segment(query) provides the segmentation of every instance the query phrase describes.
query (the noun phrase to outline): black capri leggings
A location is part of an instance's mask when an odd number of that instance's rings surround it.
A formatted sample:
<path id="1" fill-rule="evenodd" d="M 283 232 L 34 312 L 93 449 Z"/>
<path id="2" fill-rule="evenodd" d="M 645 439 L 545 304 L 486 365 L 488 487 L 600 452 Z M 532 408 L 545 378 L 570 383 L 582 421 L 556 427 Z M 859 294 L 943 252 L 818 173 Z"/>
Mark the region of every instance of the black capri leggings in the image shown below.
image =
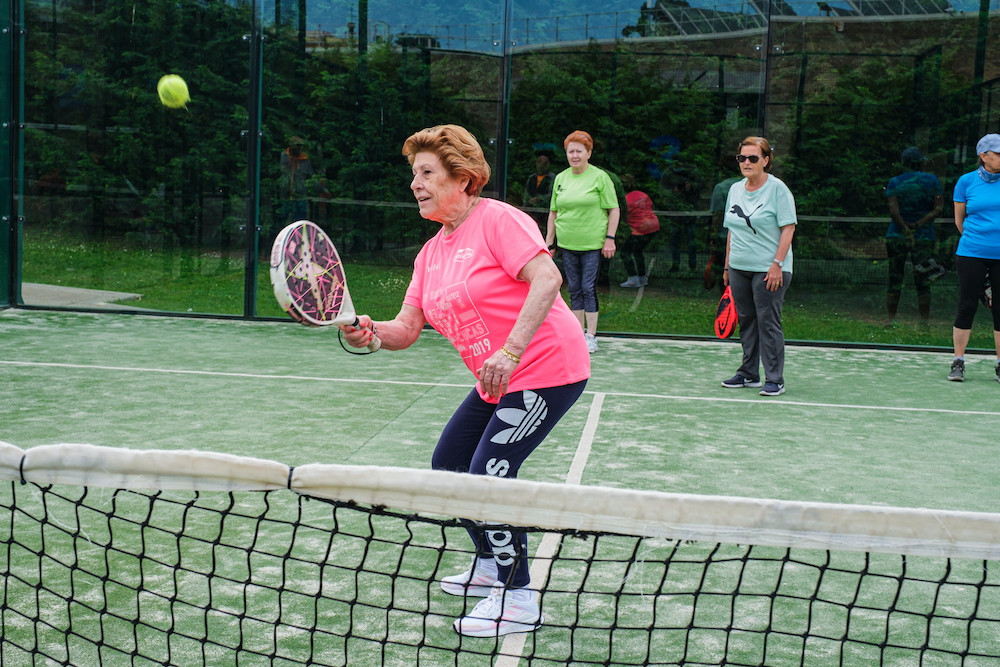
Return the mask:
<path id="1" fill-rule="evenodd" d="M 957 312 L 954 322 L 954 328 L 966 330 L 971 329 L 987 275 L 992 281 L 995 277 L 1000 278 L 1000 259 L 987 259 L 963 256 L 956 256 L 955 265 L 959 286 L 959 299 Z M 994 331 L 1000 331 L 1000 304 L 994 303 L 992 310 L 993 326 Z"/>

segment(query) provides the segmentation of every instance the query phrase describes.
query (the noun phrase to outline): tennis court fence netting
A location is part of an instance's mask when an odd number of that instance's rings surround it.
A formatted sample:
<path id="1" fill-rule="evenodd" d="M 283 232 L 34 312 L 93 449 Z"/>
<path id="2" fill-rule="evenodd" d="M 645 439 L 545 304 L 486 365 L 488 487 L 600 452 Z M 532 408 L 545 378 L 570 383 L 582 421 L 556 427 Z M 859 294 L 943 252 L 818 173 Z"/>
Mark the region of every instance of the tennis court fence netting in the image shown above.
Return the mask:
<path id="1" fill-rule="evenodd" d="M 1000 514 L 701 496 L 503 479 L 403 468 L 311 464 L 292 468 L 277 462 L 204 452 L 136 450 L 65 444 L 22 449 L 0 442 L 0 571 L 2 575 L 0 661 L 5 665 L 652 665 L 911 665 L 1000 666 Z M 528 529 L 533 587 L 539 590 L 544 623 L 536 632 L 484 639 L 459 636 L 451 624 L 478 602 L 442 593 L 438 580 L 466 569 L 473 556 L 467 534 L 456 517 Z"/>

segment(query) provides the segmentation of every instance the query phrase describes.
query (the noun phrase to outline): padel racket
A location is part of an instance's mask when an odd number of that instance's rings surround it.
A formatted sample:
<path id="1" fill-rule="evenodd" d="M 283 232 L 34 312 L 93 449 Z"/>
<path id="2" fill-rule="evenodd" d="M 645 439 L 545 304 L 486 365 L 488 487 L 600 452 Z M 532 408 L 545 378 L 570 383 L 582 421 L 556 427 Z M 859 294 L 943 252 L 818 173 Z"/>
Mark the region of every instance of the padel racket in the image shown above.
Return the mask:
<path id="1" fill-rule="evenodd" d="M 734 331 L 738 320 L 737 311 L 732 297 L 731 288 L 727 285 L 720 299 L 714 324 L 715 333 L 718 338 L 723 339 L 729 338 Z"/>
<path id="2" fill-rule="evenodd" d="M 283 309 L 296 321 L 311 326 L 347 325 L 360 326 L 347 286 L 343 265 L 336 248 L 329 236 L 318 225 L 306 220 L 300 220 L 285 227 L 277 236 L 272 247 L 270 265 L 270 277 L 276 299 Z M 373 352 L 381 348 L 381 341 L 374 335 L 367 348 Z"/>

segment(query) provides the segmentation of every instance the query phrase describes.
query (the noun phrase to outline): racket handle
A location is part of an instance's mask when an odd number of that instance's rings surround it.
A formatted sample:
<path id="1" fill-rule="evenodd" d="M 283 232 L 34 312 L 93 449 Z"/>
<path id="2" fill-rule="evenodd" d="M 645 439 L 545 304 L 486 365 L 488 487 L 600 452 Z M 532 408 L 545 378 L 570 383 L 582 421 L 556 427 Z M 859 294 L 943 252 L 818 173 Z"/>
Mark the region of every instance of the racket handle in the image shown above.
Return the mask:
<path id="1" fill-rule="evenodd" d="M 381 341 L 375 332 L 374 324 L 370 327 L 366 327 L 373 333 L 372 339 L 366 347 L 371 352 L 375 352 L 381 349 Z M 353 325 L 356 328 L 362 328 L 359 319 L 356 318 Z"/>

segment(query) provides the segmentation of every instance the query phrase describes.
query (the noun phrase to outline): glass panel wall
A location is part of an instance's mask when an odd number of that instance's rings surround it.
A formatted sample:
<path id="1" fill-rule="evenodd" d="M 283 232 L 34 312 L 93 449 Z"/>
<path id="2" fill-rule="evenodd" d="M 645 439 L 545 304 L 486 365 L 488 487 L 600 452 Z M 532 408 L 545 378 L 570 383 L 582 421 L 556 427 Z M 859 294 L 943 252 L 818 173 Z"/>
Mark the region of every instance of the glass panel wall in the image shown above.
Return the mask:
<path id="1" fill-rule="evenodd" d="M 242 313 L 246 234 L 246 149 L 248 70 L 250 7 L 219 2 L 115 2 L 81 3 L 26 2 L 24 147 L 22 296 L 27 304 L 101 307 L 105 304 L 179 312 Z M 182 108 L 167 108 L 157 98 L 157 82 L 166 73 L 176 73 L 188 83 L 191 102 Z"/>
<path id="2" fill-rule="evenodd" d="M 329 233 L 345 258 L 355 266 L 349 273 L 356 303 L 377 317 L 395 316 L 415 252 L 439 227 L 420 218 L 409 186 L 411 171 L 400 150 L 405 139 L 418 129 L 448 122 L 467 126 L 481 142 L 494 173 L 499 172 L 497 150 L 501 113 L 499 44 L 489 35 L 502 21 L 502 5 L 477 10 L 475 25 L 452 26 L 452 11 L 425 6 L 402 7 L 395 3 L 362 2 L 302 3 L 275 9 L 275 20 L 264 46 L 263 128 L 260 223 L 262 247 L 268 248 L 284 225 L 302 218 L 313 220 Z M 257 311 L 264 315 L 281 315 L 263 279 Z M 485 195 L 501 198 L 495 179 Z"/>
<path id="3" fill-rule="evenodd" d="M 949 346 L 957 296 L 953 262 L 957 240 L 950 195 L 958 176 L 976 168 L 975 143 L 983 133 L 999 131 L 994 90 L 1000 73 L 989 38 L 998 28 L 997 3 L 900 2 L 792 3 L 648 3 L 638 10 L 558 18 L 543 33 L 540 19 L 514 14 L 513 26 L 524 31 L 514 53 L 511 100 L 511 168 L 525 180 L 508 182 L 509 200 L 523 203 L 537 153 L 550 152 L 555 173 L 566 167 L 561 142 L 572 129 L 588 129 L 599 143 L 592 162 L 616 172 L 652 197 L 662 228 L 644 252 L 649 284 L 643 292 L 618 286 L 629 276 L 618 256 L 602 272 L 601 329 L 705 335 L 721 285 L 711 250 L 720 243 L 712 229 L 711 202 L 714 185 L 738 173 L 733 159 L 739 140 L 748 135 L 766 135 L 775 151 L 774 172 L 795 194 L 800 222 L 795 236 L 795 279 L 786 299 L 786 335 L 792 339 Z M 938 177 L 946 206 L 933 225 L 935 234 L 930 246 L 904 249 L 903 276 L 890 283 L 886 233 L 890 222 L 886 188 L 890 179 L 914 167 L 903 164 L 902 152 L 916 146 L 926 159 L 917 167 Z M 988 313 L 983 308 L 974 332 L 980 347 L 993 348 Z M 589 31 L 563 42 L 561 26 L 586 26 Z M 932 276 L 930 295 L 918 296 L 914 284 Z M 601 39 L 606 35 L 613 26 L 617 39 Z"/>
<path id="4" fill-rule="evenodd" d="M 588 130 L 598 143 L 592 160 L 652 197 L 662 228 L 644 253 L 649 284 L 642 293 L 619 285 L 628 276 L 620 254 L 601 270 L 601 330 L 631 333 L 709 335 L 719 283 L 711 252 L 719 246 L 710 211 L 714 185 L 737 174 L 733 157 L 743 136 L 763 134 L 775 149 L 774 174 L 790 185 L 799 210 L 794 283 L 786 299 L 786 335 L 791 339 L 948 346 L 956 298 L 951 190 L 960 175 L 976 167 L 975 140 L 1000 128 L 999 66 L 992 37 L 1000 25 L 1000 0 L 846 0 L 830 3 L 782 0 L 496 2 L 409 6 L 371 0 L 270 0 L 263 4 L 183 1 L 164 4 L 26 2 L 23 222 L 23 300 L 28 306 L 79 305 L 66 296 L 53 305 L 45 285 L 142 295 L 126 300 L 100 295 L 120 307 L 206 314 L 280 316 L 267 283 L 267 255 L 273 237 L 289 220 L 307 216 L 327 229 L 345 254 L 357 306 L 379 318 L 395 315 L 415 251 L 437 228 L 418 216 L 409 191 L 409 169 L 399 150 L 408 134 L 446 121 L 468 126 L 485 148 L 495 175 L 485 194 L 525 207 L 544 226 L 546 203 L 527 195 L 541 154 L 555 173 L 566 168 L 561 141 L 572 129 Z M 901 283 L 889 290 L 887 182 L 905 169 L 900 155 L 915 146 L 926 158 L 921 168 L 938 176 L 945 201 L 929 256 L 909 256 Z M 191 86 L 192 103 L 177 111 L 156 101 L 155 82 L 165 72 L 181 73 Z M 929 315 L 916 296 L 913 267 L 931 260 L 946 271 L 932 282 Z M 973 347 L 993 347 L 988 325 L 975 325 Z M 894 327 L 886 327 L 892 290 L 901 292 Z"/>
<path id="5" fill-rule="evenodd" d="M 575 23 L 589 27 L 588 39 L 561 40 L 572 17 L 564 17 L 548 32 L 551 42 L 542 41 L 539 29 L 526 36 L 527 46 L 515 49 L 511 92 L 511 168 L 521 179 L 509 184 L 509 200 L 526 204 L 524 193 L 530 191 L 536 156 L 548 155 L 553 173 L 567 169 L 563 148 L 564 137 L 579 128 L 594 136 L 595 149 L 590 162 L 618 175 L 626 191 L 639 190 L 651 196 L 661 227 L 630 268 L 626 270 L 628 226 L 623 220 L 617 235 L 618 255 L 603 265 L 598 280 L 602 331 L 664 332 L 707 335 L 719 290 L 701 286 L 711 250 L 719 252 L 719 231 L 712 232 L 708 210 L 714 183 L 735 174 L 735 146 L 743 136 L 758 133 L 764 74 L 761 46 L 767 35 L 760 17 L 750 14 L 717 15 L 717 25 L 705 14 L 667 14 L 662 11 L 628 11 L 579 17 Z M 620 285 L 634 273 L 643 274 L 648 283 L 642 292 Z M 515 18 L 514 24 L 536 26 L 540 22 Z M 543 207 L 531 209 L 541 222 L 546 214 Z M 721 36 L 712 30 L 728 30 Z"/>

